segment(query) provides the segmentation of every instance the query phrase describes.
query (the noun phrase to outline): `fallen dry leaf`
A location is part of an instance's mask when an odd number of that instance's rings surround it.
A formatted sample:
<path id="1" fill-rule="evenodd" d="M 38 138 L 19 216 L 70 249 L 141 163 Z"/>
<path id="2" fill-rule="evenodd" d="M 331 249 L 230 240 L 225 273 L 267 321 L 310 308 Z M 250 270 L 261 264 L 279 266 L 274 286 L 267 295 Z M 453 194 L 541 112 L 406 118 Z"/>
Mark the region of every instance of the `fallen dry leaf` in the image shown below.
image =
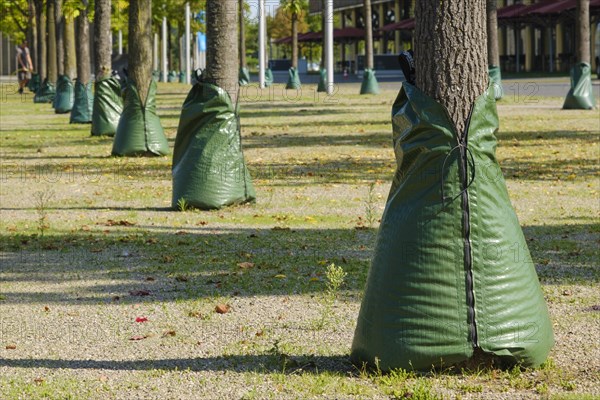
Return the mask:
<path id="1" fill-rule="evenodd" d="M 148 296 L 150 295 L 150 291 L 146 290 L 136 290 L 132 291 L 129 291 L 129 294 L 132 296 Z"/>
<path id="2" fill-rule="evenodd" d="M 108 381 L 108 377 L 105 375 L 101 375 L 98 379 L 100 380 L 98 381 L 106 382 Z"/>
<path id="3" fill-rule="evenodd" d="M 148 318 L 144 317 L 136 317 L 135 322 L 139 323 L 143 323 L 148 321 Z"/>
<path id="4" fill-rule="evenodd" d="M 45 312 L 49 312 L 50 310 L 51 309 L 47 306 L 45 306 L 44 309 Z"/>
<path id="5" fill-rule="evenodd" d="M 42 378 L 35 378 L 34 381 L 37 384 L 42 384 L 45 380 Z"/>
<path id="6" fill-rule="evenodd" d="M 228 304 L 218 304 L 215 308 L 215 312 L 219 314 L 224 314 L 229 312 L 231 308 Z"/>
<path id="7" fill-rule="evenodd" d="M 6 345 L 6 349 L 9 350 L 14 350 L 16 349 L 16 345 L 12 344 L 8 345 Z"/>
<path id="8" fill-rule="evenodd" d="M 188 282 L 189 278 L 187 276 L 183 275 L 179 275 L 175 277 L 175 280 L 179 282 Z"/>
<path id="9" fill-rule="evenodd" d="M 123 220 L 115 221 L 110 219 L 104 224 L 107 226 L 131 226 L 135 225 L 135 223 L 127 221 L 128 220 Z"/>
<path id="10" fill-rule="evenodd" d="M 172 330 L 168 330 L 170 331 L 165 331 L 162 335 L 163 339 L 165 337 L 171 337 L 176 336 L 176 331 Z"/>
<path id="11" fill-rule="evenodd" d="M 255 265 L 254 263 L 250 262 L 242 262 L 237 264 L 240 268 L 245 269 L 249 269 L 254 267 Z"/>
<path id="12" fill-rule="evenodd" d="M 133 341 L 138 341 L 143 340 L 149 337 L 145 335 L 137 335 L 132 337 L 128 340 Z"/>

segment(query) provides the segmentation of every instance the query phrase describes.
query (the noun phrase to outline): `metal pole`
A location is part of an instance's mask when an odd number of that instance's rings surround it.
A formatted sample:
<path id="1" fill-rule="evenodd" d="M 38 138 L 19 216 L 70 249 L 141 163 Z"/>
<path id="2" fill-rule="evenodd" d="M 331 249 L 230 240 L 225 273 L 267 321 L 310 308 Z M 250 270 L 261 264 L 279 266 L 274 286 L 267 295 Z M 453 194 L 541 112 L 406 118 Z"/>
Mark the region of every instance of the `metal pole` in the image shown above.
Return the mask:
<path id="1" fill-rule="evenodd" d="M 163 82 L 167 82 L 168 69 L 167 50 L 167 21 L 166 17 L 163 17 L 162 26 L 162 78 Z"/>
<path id="2" fill-rule="evenodd" d="M 119 30 L 118 33 L 118 54 L 121 55 L 123 54 L 123 41 L 122 30 Z"/>
<path id="3" fill-rule="evenodd" d="M 191 74 L 191 46 L 190 41 L 191 31 L 190 18 L 191 20 L 190 6 L 189 2 L 187 4 L 186 2 L 185 15 L 185 67 L 186 65 L 185 72 L 186 70 L 185 79 L 185 83 L 190 84 Z"/>
<path id="4" fill-rule="evenodd" d="M 326 50 L 325 48 L 326 56 L 327 82 L 327 94 L 329 95 L 333 94 L 334 84 L 334 63 L 333 40 L 333 0 L 326 0 L 325 19 L 325 26 Z"/>
<path id="5" fill-rule="evenodd" d="M 154 71 L 159 70 L 159 37 L 158 33 L 154 33 L 153 54 L 153 69 Z"/>
<path id="6" fill-rule="evenodd" d="M 258 53 L 259 61 L 259 84 L 261 89 L 265 87 L 265 75 L 266 67 L 265 69 L 266 59 L 266 21 L 265 4 L 265 0 L 259 0 L 259 55 Z"/>
<path id="7" fill-rule="evenodd" d="M 3 36 L 1 31 L 0 33 L 0 76 L 4 75 L 3 53 Z"/>

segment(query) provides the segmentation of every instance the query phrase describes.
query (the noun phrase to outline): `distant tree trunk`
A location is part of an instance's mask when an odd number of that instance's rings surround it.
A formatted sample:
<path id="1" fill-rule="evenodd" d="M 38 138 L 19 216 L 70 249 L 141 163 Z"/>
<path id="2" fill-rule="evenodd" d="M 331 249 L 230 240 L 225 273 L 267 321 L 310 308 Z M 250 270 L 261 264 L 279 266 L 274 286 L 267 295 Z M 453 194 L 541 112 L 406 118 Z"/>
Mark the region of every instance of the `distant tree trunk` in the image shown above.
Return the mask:
<path id="1" fill-rule="evenodd" d="M 152 77 L 152 19 L 151 0 L 132 0 L 129 5 L 129 59 L 128 68 L 129 78 L 136 84 L 142 105 L 146 104 L 147 93 Z"/>
<path id="2" fill-rule="evenodd" d="M 206 27 L 207 39 L 206 81 L 222 88 L 228 92 L 234 104 L 237 102 L 238 92 L 238 71 L 239 67 L 238 48 L 238 32 L 230 27 L 237 27 L 237 20 L 238 14 L 236 11 L 237 6 L 236 2 L 231 1 L 213 0 L 207 0 L 206 9 L 206 17 L 207 25 Z"/>
<path id="3" fill-rule="evenodd" d="M 365 67 L 368 69 L 374 69 L 373 44 L 372 14 L 371 0 L 364 0 L 363 4 L 364 10 L 363 10 L 365 26 L 364 25 L 365 33 Z"/>
<path id="4" fill-rule="evenodd" d="M 172 36 L 171 31 L 172 33 L 172 27 L 170 22 L 167 18 L 167 46 L 168 62 L 168 66 L 171 70 L 175 70 L 175 66 L 174 62 L 173 51 Z M 167 73 L 169 72 L 168 70 Z"/>
<path id="5" fill-rule="evenodd" d="M 326 46 L 325 36 L 326 16 L 325 12 L 326 6 L 326 0 L 321 0 L 321 7 L 322 11 L 321 22 L 321 32 L 323 32 L 322 39 L 322 53 L 320 67 L 322 69 L 324 69 L 326 65 L 326 50 L 325 52 Z"/>
<path id="6" fill-rule="evenodd" d="M 298 66 L 299 51 L 298 50 L 298 15 L 294 8 L 292 14 L 292 67 L 297 68 Z"/>
<path id="7" fill-rule="evenodd" d="M 112 67 L 111 52 L 112 54 L 111 43 L 111 0 L 95 0 L 94 33 L 95 64 L 94 68 L 97 80 L 105 73 L 110 73 Z"/>
<path id="8" fill-rule="evenodd" d="M 38 21 L 36 17 L 37 13 L 36 12 L 35 2 L 32 0 L 28 0 L 28 28 L 30 32 L 29 44 L 34 70 L 38 71 L 39 67 L 38 48 L 38 34 L 37 27 Z"/>
<path id="9" fill-rule="evenodd" d="M 87 8 L 89 4 L 87 0 L 82 0 L 84 9 L 80 10 L 80 13 L 76 20 L 77 27 L 76 44 L 77 72 L 77 79 L 84 85 L 90 82 L 90 57 L 89 34 L 89 27 L 88 12 Z"/>
<path id="10" fill-rule="evenodd" d="M 47 45 L 48 81 L 54 84 L 57 80 L 57 52 L 56 31 L 55 8 L 55 0 L 46 0 L 47 10 L 46 8 L 47 16 L 47 30 L 48 34 L 47 41 Z"/>
<path id="11" fill-rule="evenodd" d="M 487 0 L 486 4 L 487 18 L 487 32 L 488 38 L 487 42 L 488 46 L 488 66 L 499 66 L 498 34 L 497 11 L 497 0 Z"/>
<path id="12" fill-rule="evenodd" d="M 63 20 L 64 24 L 64 74 L 71 79 L 75 78 L 77 74 L 76 45 L 75 47 L 75 28 L 74 19 L 65 17 Z"/>
<path id="13" fill-rule="evenodd" d="M 56 37 L 57 71 L 59 76 L 64 74 L 64 19 L 62 9 L 62 0 L 55 0 L 55 17 L 56 33 Z"/>
<path id="14" fill-rule="evenodd" d="M 416 84 L 424 93 L 434 98 L 446 108 L 459 134 L 464 131 L 468 116 L 475 99 L 484 91 L 488 84 L 487 67 L 486 27 L 485 22 L 486 4 L 484 0 L 445 1 L 433 0 L 420 0 L 416 2 L 415 15 L 416 19 L 415 42 Z"/>
<path id="15" fill-rule="evenodd" d="M 576 50 L 577 54 L 577 62 L 584 62 L 590 64 L 591 55 L 590 44 L 590 17 L 589 10 L 590 0 L 577 0 L 576 13 L 576 29 L 577 41 L 576 39 L 577 46 Z"/>
<path id="16" fill-rule="evenodd" d="M 37 24 L 38 49 L 37 54 L 38 52 L 37 69 L 42 82 L 47 76 L 47 72 L 46 33 L 46 15 L 43 0 L 35 0 L 35 8 Z"/>
<path id="17" fill-rule="evenodd" d="M 239 0 L 239 47 L 240 67 L 246 67 L 246 48 L 245 27 L 244 10 L 244 6 L 245 0 Z"/>

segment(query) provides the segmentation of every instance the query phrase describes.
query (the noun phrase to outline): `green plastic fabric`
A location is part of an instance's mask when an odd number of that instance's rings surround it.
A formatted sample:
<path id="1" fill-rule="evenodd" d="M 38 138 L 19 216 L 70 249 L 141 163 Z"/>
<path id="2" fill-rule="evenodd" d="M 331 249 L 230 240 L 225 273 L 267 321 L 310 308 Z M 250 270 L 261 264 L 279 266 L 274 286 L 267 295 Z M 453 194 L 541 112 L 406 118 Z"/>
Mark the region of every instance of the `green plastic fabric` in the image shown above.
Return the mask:
<path id="1" fill-rule="evenodd" d="M 82 84 L 77 78 L 75 85 L 74 103 L 71 112 L 70 119 L 70 123 L 92 123 L 93 106 L 94 98 L 92 91 L 92 82 L 88 82 L 86 85 Z"/>
<path id="2" fill-rule="evenodd" d="M 95 81 L 95 93 L 93 106 L 92 125 L 91 132 L 92 136 L 99 136 L 103 135 L 114 136 L 116 131 L 123 108 L 123 101 L 121 95 L 121 82 L 115 77 L 111 76 L 107 76 Z"/>
<path id="3" fill-rule="evenodd" d="M 324 68 L 320 70 L 320 75 L 318 84 L 317 88 L 317 92 L 326 92 L 327 90 L 327 70 Z"/>
<path id="4" fill-rule="evenodd" d="M 73 107 L 74 101 L 74 86 L 71 79 L 67 76 L 63 75 L 60 75 L 57 80 L 56 95 L 54 99 L 53 106 L 57 114 L 69 113 Z"/>
<path id="5" fill-rule="evenodd" d="M 241 67 L 239 73 L 239 85 L 241 86 L 245 86 L 249 84 L 250 82 L 250 74 L 248 68 L 244 67 Z"/>
<path id="6" fill-rule="evenodd" d="M 509 199 L 505 182 L 495 155 L 498 120 L 493 90 L 489 89 L 476 100 L 470 121 L 466 140 L 459 140 L 445 109 L 414 86 L 404 83 L 392 109 L 394 148 L 398 165 L 383 215 L 352 346 L 351 359 L 356 364 L 378 365 L 384 371 L 399 368 L 428 371 L 434 366 L 456 364 L 472 357 L 475 347 L 498 356 L 504 365 L 521 363 L 526 367 L 541 365 L 553 345 L 552 326 L 534 266 L 518 221 Z M 472 270 L 472 291 L 467 284 Z"/>
<path id="7" fill-rule="evenodd" d="M 269 68 L 267 68 L 265 72 L 265 85 L 266 87 L 270 87 L 273 84 L 274 80 L 273 74 L 271 69 Z"/>
<path id="8" fill-rule="evenodd" d="M 42 83 L 36 92 L 34 96 L 34 103 L 52 103 L 54 99 L 56 94 L 56 90 L 54 85 L 48 81 L 47 77 Z"/>
<path id="9" fill-rule="evenodd" d="M 167 78 L 169 83 L 177 82 L 178 80 L 178 75 L 176 71 L 170 71 Z"/>
<path id="10" fill-rule="evenodd" d="M 596 101 L 594 96 L 591 75 L 591 66 L 587 63 L 579 63 L 572 68 L 570 72 L 571 80 L 571 87 L 566 97 L 563 105 L 563 109 L 592 109 L 596 106 Z"/>
<path id="11" fill-rule="evenodd" d="M 361 95 L 368 94 L 379 94 L 380 90 L 379 91 L 379 86 L 377 80 L 375 76 L 375 71 L 369 69 L 365 69 L 363 76 L 363 80 L 361 86 L 360 93 Z"/>
<path id="12" fill-rule="evenodd" d="M 35 73 L 33 73 L 30 80 L 28 82 L 27 87 L 32 93 L 36 93 L 40 86 L 40 78 L 39 74 Z"/>
<path id="13" fill-rule="evenodd" d="M 503 91 L 501 74 L 501 70 L 499 66 L 490 66 L 488 70 L 490 81 L 493 87 L 494 91 L 495 99 L 500 100 L 503 96 Z"/>
<path id="14" fill-rule="evenodd" d="M 181 71 L 179 74 L 179 83 L 185 83 L 185 72 Z"/>
<path id="15" fill-rule="evenodd" d="M 289 73 L 288 80 L 286 85 L 286 89 L 299 89 L 301 88 L 301 84 L 298 72 L 296 68 L 292 67 L 289 69 Z"/>
<path id="16" fill-rule="evenodd" d="M 154 80 L 159 81 L 160 81 L 161 74 L 160 71 L 158 71 L 156 70 L 152 72 L 152 76 Z"/>
<path id="17" fill-rule="evenodd" d="M 152 79 L 148 89 L 145 106 L 142 104 L 136 84 L 130 79 L 128 79 L 124 100 L 124 105 L 114 138 L 112 151 L 112 155 L 119 156 L 129 156 L 150 155 L 163 156 L 167 154 L 169 150 L 168 143 L 156 111 L 156 107 L 155 100 L 157 83 Z"/>
<path id="18" fill-rule="evenodd" d="M 240 128 L 235 109 L 227 92 L 218 86 L 200 82 L 192 88 L 183 105 L 174 149 L 172 166 L 173 186 L 172 206 L 176 208 L 179 200 L 183 198 L 187 204 L 200 209 L 218 209 L 228 205 L 255 201 L 256 196 L 251 179 L 245 163 L 241 145 Z"/>

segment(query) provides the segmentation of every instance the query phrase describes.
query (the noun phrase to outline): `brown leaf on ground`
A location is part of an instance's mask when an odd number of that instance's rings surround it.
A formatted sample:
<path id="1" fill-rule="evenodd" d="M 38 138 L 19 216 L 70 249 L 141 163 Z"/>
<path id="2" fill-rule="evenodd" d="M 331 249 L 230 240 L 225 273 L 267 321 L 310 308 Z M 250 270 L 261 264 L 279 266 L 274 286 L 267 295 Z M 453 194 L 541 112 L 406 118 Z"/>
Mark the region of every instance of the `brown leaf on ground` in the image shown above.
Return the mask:
<path id="1" fill-rule="evenodd" d="M 162 261 L 165 263 L 172 263 L 174 261 L 174 257 L 167 255 L 166 255 L 162 257 Z"/>
<path id="2" fill-rule="evenodd" d="M 175 280 L 178 282 L 188 282 L 189 280 L 189 278 L 187 276 L 183 275 L 179 275 L 175 277 Z"/>
<path id="3" fill-rule="evenodd" d="M 119 220 L 117 221 L 110 219 L 104 224 L 107 226 L 131 226 L 135 225 L 135 223 L 125 220 Z"/>
<path id="4" fill-rule="evenodd" d="M 219 314 L 225 314 L 229 312 L 231 308 L 228 304 L 218 304 L 215 308 L 215 312 Z"/>
<path id="5" fill-rule="evenodd" d="M 176 336 L 176 331 L 172 330 L 168 330 L 163 333 L 161 337 L 165 338 L 166 337 L 171 337 Z"/>
<path id="6" fill-rule="evenodd" d="M 39 385 L 40 384 L 44 383 L 45 380 L 42 378 L 38 378 L 40 377 L 36 378 L 35 377 L 34 382 Z"/>
<path id="7" fill-rule="evenodd" d="M 50 310 L 51 309 L 47 306 L 45 306 L 44 309 L 45 312 L 49 312 Z"/>
<path id="8" fill-rule="evenodd" d="M 149 337 L 146 335 L 137 335 L 132 337 L 128 340 L 133 341 L 138 341 L 143 340 Z"/>
<path id="9" fill-rule="evenodd" d="M 240 268 L 245 269 L 249 269 L 254 267 L 255 265 L 254 263 L 250 262 L 242 262 L 237 264 Z"/>
<path id="10" fill-rule="evenodd" d="M 8 350 L 14 350 L 16 349 L 16 345 L 12 344 L 8 345 L 7 344 L 5 348 Z"/>
<path id="11" fill-rule="evenodd" d="M 132 296 L 148 296 L 150 295 L 150 291 L 146 290 L 133 290 L 128 292 Z"/>

